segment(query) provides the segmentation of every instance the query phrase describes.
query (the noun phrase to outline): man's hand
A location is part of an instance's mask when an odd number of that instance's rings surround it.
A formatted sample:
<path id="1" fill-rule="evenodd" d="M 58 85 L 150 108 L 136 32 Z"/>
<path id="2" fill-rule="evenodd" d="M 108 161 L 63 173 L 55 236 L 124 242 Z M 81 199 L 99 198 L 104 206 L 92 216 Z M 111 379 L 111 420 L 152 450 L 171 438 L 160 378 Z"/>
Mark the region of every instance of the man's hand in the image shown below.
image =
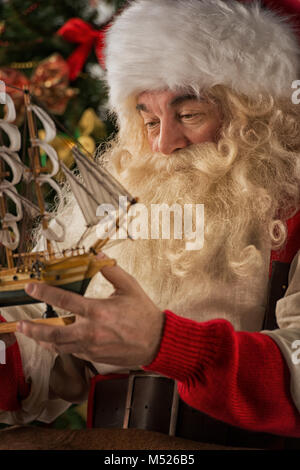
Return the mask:
<path id="1" fill-rule="evenodd" d="M 29 295 L 46 303 L 63 309 L 78 315 L 75 323 L 69 326 L 59 327 L 38 324 L 28 321 L 20 321 L 16 330 L 26 335 L 41 343 L 51 344 L 58 353 L 71 353 L 83 359 L 96 362 L 126 366 L 139 366 L 151 363 L 158 351 L 162 333 L 164 315 L 153 303 L 145 293 L 135 279 L 118 266 L 106 267 L 101 270 L 105 278 L 112 283 L 115 288 L 114 292 L 108 299 L 91 299 L 45 284 L 32 283 L 28 284 L 26 291 Z"/>

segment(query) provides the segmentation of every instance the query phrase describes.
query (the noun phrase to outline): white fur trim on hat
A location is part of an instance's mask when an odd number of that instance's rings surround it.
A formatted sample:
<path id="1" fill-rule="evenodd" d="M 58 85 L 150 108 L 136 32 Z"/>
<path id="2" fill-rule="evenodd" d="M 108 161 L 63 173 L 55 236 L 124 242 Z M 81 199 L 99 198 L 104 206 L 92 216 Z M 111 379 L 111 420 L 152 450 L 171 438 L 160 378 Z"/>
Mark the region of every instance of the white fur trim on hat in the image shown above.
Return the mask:
<path id="1" fill-rule="evenodd" d="M 110 92 L 110 104 L 116 110 L 129 95 L 151 90 L 166 88 L 174 89 L 180 87 L 193 89 L 197 91 L 219 84 L 227 85 L 236 91 L 250 96 L 262 92 L 268 92 L 276 96 L 291 94 L 291 84 L 297 77 L 297 70 L 299 63 L 299 46 L 291 26 L 281 17 L 273 12 L 262 8 L 259 3 L 242 4 L 235 0 L 136 0 L 118 17 L 107 33 L 106 57 L 107 79 Z"/>

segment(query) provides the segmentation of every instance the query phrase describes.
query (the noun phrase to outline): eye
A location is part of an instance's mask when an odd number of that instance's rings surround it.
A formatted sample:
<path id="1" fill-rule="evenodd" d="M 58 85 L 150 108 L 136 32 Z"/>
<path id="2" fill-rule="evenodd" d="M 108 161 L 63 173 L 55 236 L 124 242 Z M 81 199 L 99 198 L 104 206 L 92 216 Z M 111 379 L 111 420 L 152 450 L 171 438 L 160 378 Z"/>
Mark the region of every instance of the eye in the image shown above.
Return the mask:
<path id="1" fill-rule="evenodd" d="M 194 113 L 183 113 L 178 116 L 181 120 L 186 120 L 188 121 L 192 120 L 197 119 L 204 116 L 204 114 L 202 113 L 196 112 Z"/>

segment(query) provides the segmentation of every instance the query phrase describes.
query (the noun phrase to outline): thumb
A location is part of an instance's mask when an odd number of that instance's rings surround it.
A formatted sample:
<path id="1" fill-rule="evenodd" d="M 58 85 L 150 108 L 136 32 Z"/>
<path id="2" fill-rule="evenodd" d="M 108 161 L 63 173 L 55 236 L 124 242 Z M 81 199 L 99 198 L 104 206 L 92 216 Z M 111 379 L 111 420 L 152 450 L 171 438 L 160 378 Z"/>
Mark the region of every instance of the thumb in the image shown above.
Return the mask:
<path id="1" fill-rule="evenodd" d="M 117 290 L 124 292 L 129 292 L 133 290 L 136 284 L 135 279 L 129 274 L 116 264 L 113 266 L 105 266 L 102 268 L 100 270 L 102 274 L 115 288 Z M 102 251 L 97 255 L 97 259 L 106 259 L 108 258 Z"/>

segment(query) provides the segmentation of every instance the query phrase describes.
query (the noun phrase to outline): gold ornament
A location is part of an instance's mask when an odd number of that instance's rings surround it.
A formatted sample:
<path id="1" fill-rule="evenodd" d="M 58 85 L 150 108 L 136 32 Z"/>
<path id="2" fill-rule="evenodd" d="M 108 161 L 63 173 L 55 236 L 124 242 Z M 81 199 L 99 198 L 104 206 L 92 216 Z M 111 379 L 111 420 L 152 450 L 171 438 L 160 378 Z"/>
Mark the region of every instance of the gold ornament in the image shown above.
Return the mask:
<path id="1" fill-rule="evenodd" d="M 93 155 L 95 151 L 96 147 L 96 144 L 94 139 L 90 136 L 86 135 L 81 135 L 77 140 L 88 153 L 88 155 Z"/>
<path id="2" fill-rule="evenodd" d="M 31 69 L 35 67 L 40 63 L 36 61 L 28 61 L 26 62 L 12 62 L 9 66 L 10 68 L 17 69 Z"/>
<path id="3" fill-rule="evenodd" d="M 95 112 L 93 108 L 87 108 L 82 115 L 78 124 L 80 135 L 91 135 L 97 140 L 101 140 L 106 137 L 106 127 L 104 123 L 100 119 Z"/>

